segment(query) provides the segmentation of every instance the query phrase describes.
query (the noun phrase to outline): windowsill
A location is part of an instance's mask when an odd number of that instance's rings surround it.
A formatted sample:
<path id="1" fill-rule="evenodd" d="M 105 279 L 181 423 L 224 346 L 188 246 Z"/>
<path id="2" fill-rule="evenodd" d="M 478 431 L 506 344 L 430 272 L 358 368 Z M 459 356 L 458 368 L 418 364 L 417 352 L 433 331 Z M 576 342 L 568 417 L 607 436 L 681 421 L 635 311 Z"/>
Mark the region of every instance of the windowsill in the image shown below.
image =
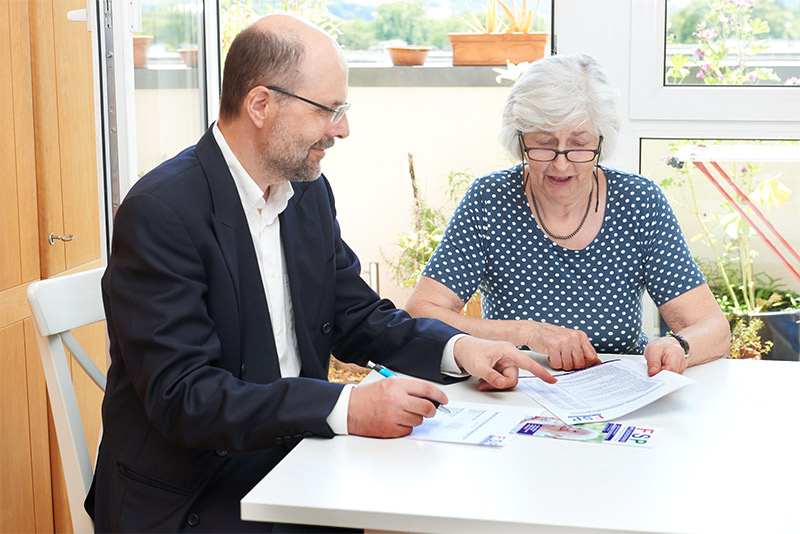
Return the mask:
<path id="1" fill-rule="evenodd" d="M 424 66 L 397 67 L 387 63 L 350 64 L 349 86 L 354 87 L 498 87 L 510 84 L 506 79 L 501 85 L 496 82 L 497 73 L 492 66 L 453 66 L 447 61 L 431 61 Z M 134 69 L 135 89 L 196 89 L 198 85 L 198 69 L 186 67 L 182 65 L 161 65 L 154 67 L 138 68 Z"/>
<path id="2" fill-rule="evenodd" d="M 499 74 L 492 69 L 500 67 L 482 66 L 461 66 L 455 67 L 448 63 L 436 62 L 422 66 L 400 67 L 389 65 L 350 65 L 349 86 L 354 87 L 500 87 L 495 78 Z"/>

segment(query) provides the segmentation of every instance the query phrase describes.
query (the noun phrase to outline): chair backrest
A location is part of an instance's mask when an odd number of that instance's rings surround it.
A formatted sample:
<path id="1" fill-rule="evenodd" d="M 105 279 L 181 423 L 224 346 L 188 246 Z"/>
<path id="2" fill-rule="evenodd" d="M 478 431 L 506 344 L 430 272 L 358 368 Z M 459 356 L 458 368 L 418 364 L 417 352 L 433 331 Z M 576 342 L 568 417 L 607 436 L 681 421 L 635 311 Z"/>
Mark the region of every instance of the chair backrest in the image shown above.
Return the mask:
<path id="1" fill-rule="evenodd" d="M 82 326 L 105 320 L 100 281 L 104 268 L 97 268 L 92 270 L 31 283 L 27 294 L 39 340 L 39 345 L 63 468 L 74 532 L 94 532 L 92 520 L 84 510 L 83 503 L 91 484 L 93 469 L 80 415 L 76 396 L 71 378 L 65 346 L 79 365 L 101 389 L 105 390 L 106 376 L 91 359 L 77 342 L 70 330 Z"/>

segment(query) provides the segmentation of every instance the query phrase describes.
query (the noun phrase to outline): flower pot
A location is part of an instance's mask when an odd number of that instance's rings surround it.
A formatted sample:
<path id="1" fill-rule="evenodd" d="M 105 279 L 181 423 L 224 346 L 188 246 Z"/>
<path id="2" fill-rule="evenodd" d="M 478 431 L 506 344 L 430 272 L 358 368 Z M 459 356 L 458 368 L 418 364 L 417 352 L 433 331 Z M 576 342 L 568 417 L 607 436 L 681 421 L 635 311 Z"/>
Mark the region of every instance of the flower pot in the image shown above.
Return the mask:
<path id="1" fill-rule="evenodd" d="M 133 36 L 133 58 L 134 68 L 143 68 L 147 66 L 147 53 L 151 42 L 154 36 L 146 35 L 140 35 L 138 36 Z"/>
<path id="2" fill-rule="evenodd" d="M 530 33 L 501 33 L 495 34 L 459 33 L 448 33 L 453 51 L 453 66 L 492 65 L 505 66 L 508 61 L 515 64 L 534 61 L 543 57 L 548 35 L 548 32 L 534 32 Z"/>
<path id="3" fill-rule="evenodd" d="M 179 49 L 177 50 L 182 60 L 186 66 L 192 68 L 197 67 L 198 63 L 198 48 L 188 48 L 186 49 Z"/>
<path id="4" fill-rule="evenodd" d="M 392 46 L 387 47 L 392 63 L 396 66 L 416 66 L 423 65 L 431 48 L 426 46 Z"/>

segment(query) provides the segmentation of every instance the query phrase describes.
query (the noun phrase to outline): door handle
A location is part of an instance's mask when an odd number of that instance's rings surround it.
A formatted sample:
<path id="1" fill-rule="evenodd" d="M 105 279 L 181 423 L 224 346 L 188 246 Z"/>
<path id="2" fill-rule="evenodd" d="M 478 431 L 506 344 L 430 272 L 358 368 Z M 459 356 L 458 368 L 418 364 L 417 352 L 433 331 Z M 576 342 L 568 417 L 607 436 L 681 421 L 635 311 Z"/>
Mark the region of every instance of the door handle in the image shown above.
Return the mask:
<path id="1" fill-rule="evenodd" d="M 83 9 L 71 10 L 67 12 L 67 19 L 71 21 L 82 22 L 87 22 L 87 9 Z"/>
<path id="2" fill-rule="evenodd" d="M 48 240 L 50 245 L 54 245 L 56 240 L 60 240 L 65 242 L 69 242 L 74 239 L 74 235 L 70 234 L 63 235 L 59 236 L 55 235 L 52 231 L 48 238 Z"/>

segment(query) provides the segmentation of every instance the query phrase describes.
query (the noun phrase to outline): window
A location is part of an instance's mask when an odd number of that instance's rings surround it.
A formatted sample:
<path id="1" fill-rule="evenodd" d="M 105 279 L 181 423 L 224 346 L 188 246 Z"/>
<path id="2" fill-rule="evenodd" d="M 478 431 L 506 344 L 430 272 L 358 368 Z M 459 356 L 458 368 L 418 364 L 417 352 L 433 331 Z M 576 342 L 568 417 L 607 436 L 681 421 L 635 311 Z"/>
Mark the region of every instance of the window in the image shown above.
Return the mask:
<path id="1" fill-rule="evenodd" d="M 203 33 L 202 28 L 203 0 L 142 0 L 142 32 L 134 37 L 134 73 L 138 175 L 143 174 L 190 145 L 194 144 L 206 128 L 205 99 Z"/>
<path id="2" fill-rule="evenodd" d="M 638 44 L 631 49 L 630 77 L 630 117 L 635 120 L 693 120 L 788 121 L 800 121 L 800 107 L 796 103 L 800 86 L 770 86 L 763 83 L 721 87 L 717 84 L 665 84 L 666 73 L 673 65 L 665 69 L 665 44 L 667 40 L 667 0 L 654 0 L 646 2 L 631 2 L 631 42 Z M 714 3 L 744 2 L 748 0 L 713 0 Z M 692 76 L 691 72 L 684 77 L 684 81 Z M 691 0 L 706 4 L 705 0 Z M 669 0 L 670 4 L 678 0 Z"/>
<path id="3" fill-rule="evenodd" d="M 774 293 L 785 293 L 789 287 L 797 288 L 800 283 L 800 240 L 796 231 L 797 203 L 793 196 L 800 182 L 800 143 L 796 140 L 755 140 L 643 139 L 641 145 L 641 172 L 662 187 L 670 201 L 696 260 L 704 272 L 721 306 L 726 313 L 751 312 L 764 307 Z"/>
<path id="4" fill-rule="evenodd" d="M 670 85 L 800 85 L 800 2 L 779 0 L 668 0 L 666 4 L 666 53 L 665 84 Z"/>
<path id="5" fill-rule="evenodd" d="M 469 10 L 470 4 L 460 1 L 442 2 L 398 0 L 391 2 L 356 3 L 321 0 L 292 1 L 248 0 L 220 0 L 221 45 L 223 57 L 233 38 L 243 28 L 258 17 L 275 11 L 291 11 L 325 29 L 340 43 L 351 65 L 365 64 L 386 65 L 390 62 L 386 47 L 394 45 L 418 45 L 432 47 L 426 64 L 450 65 L 451 49 L 448 33 L 470 31 L 486 24 L 483 6 L 493 1 L 478 0 L 472 4 L 474 11 Z M 551 32 L 552 6 L 550 1 L 537 2 L 528 1 L 525 6 L 536 14 L 530 31 Z M 508 1 L 505 5 L 519 13 L 523 2 Z M 498 12 L 502 14 L 500 4 L 495 4 Z M 510 21 L 507 16 L 501 15 L 501 20 Z"/>

